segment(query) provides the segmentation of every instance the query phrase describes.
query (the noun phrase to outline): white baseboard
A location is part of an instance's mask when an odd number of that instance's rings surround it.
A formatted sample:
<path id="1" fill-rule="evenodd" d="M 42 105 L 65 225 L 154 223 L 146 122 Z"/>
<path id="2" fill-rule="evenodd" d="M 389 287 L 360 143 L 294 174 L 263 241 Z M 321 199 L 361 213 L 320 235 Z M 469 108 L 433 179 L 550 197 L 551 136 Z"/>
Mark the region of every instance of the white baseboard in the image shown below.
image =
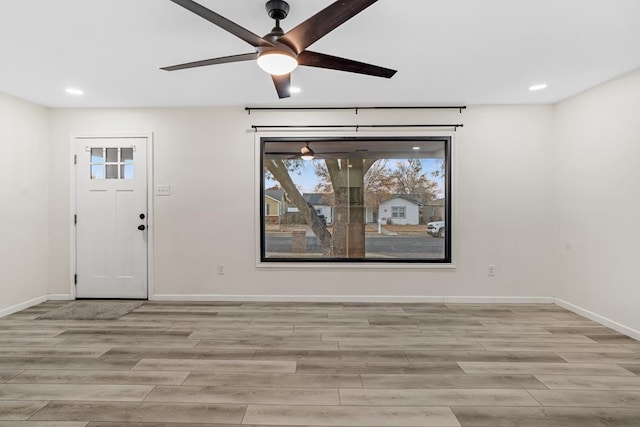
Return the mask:
<path id="1" fill-rule="evenodd" d="M 554 304 L 554 298 L 550 297 L 494 297 L 472 296 L 447 296 L 443 298 L 445 303 L 484 304 Z"/>
<path id="2" fill-rule="evenodd" d="M 48 300 L 72 300 L 71 296 L 68 294 L 48 294 Z"/>
<path id="3" fill-rule="evenodd" d="M 383 303 L 485 303 L 507 303 L 512 304 L 525 303 L 552 304 L 555 300 L 551 297 L 507 297 L 447 296 L 403 296 L 369 295 L 364 296 L 356 295 L 233 295 L 195 294 L 156 294 L 151 296 L 149 300 L 166 301 L 239 301 L 262 302 L 360 302 Z"/>
<path id="4" fill-rule="evenodd" d="M 39 304 L 47 301 L 47 296 L 40 296 L 4 309 L 0 309 L 0 318 L 5 317 L 25 309 Z"/>
<path id="5" fill-rule="evenodd" d="M 556 304 L 568 310 L 594 321 L 602 325 L 610 328 L 635 339 L 640 341 L 640 331 L 626 326 L 610 319 L 606 317 L 602 316 L 584 308 L 568 302 L 559 298 L 554 298 Z"/>

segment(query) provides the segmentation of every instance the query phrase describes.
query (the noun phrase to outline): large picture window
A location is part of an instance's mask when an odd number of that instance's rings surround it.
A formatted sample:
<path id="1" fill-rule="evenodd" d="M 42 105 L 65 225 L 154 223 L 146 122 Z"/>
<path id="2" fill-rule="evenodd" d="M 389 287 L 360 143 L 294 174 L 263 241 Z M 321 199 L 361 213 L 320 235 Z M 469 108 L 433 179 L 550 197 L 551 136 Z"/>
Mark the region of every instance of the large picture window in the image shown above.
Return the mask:
<path id="1" fill-rule="evenodd" d="M 261 243 L 260 254 L 262 262 L 308 262 L 451 263 L 451 139 L 447 136 L 437 137 L 368 137 L 330 138 L 264 137 L 260 138 L 261 158 Z"/>

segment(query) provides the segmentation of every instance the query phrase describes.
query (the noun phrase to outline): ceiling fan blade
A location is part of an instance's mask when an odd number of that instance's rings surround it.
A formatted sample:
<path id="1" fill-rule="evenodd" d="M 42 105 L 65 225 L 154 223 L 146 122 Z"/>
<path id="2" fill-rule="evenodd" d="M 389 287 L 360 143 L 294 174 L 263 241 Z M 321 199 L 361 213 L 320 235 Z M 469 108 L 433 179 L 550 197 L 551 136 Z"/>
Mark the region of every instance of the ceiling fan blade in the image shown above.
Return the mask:
<path id="1" fill-rule="evenodd" d="M 278 40 L 290 46 L 299 54 L 309 46 L 351 18 L 377 1 L 378 0 L 340 0 L 335 2 L 289 31 Z"/>
<path id="2" fill-rule="evenodd" d="M 290 89 L 290 79 L 291 77 L 289 73 L 284 75 L 271 75 L 277 92 L 280 99 L 287 98 L 291 96 Z"/>
<path id="3" fill-rule="evenodd" d="M 257 59 L 258 53 L 249 53 L 247 54 L 243 54 L 209 59 L 181 64 L 165 67 L 160 68 L 163 70 L 169 71 L 173 71 L 191 68 L 200 67 L 218 64 L 226 63 L 239 62 L 244 61 L 253 60 Z"/>
<path id="4" fill-rule="evenodd" d="M 303 51 L 297 58 L 299 65 L 330 69 L 374 76 L 388 78 L 390 78 L 398 71 L 382 67 L 347 59 L 310 51 Z"/>
<path id="5" fill-rule="evenodd" d="M 199 4 L 191 0 L 170 0 L 173 2 L 192 12 L 245 41 L 255 47 L 264 46 L 273 47 L 274 45 L 257 35 L 222 16 Z"/>

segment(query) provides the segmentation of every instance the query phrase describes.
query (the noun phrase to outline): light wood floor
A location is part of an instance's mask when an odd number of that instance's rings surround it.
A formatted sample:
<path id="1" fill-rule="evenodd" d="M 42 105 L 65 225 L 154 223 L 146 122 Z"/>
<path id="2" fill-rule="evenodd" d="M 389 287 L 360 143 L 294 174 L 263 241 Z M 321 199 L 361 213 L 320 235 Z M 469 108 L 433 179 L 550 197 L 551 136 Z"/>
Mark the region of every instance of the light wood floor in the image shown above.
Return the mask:
<path id="1" fill-rule="evenodd" d="M 168 303 L 148 302 L 116 321 L 60 321 L 34 319 L 66 302 L 48 302 L 0 320 L 0 426 L 157 426 L 182 425 L 393 426 L 640 426 L 640 343 L 554 305 L 361 304 L 249 303 Z"/>

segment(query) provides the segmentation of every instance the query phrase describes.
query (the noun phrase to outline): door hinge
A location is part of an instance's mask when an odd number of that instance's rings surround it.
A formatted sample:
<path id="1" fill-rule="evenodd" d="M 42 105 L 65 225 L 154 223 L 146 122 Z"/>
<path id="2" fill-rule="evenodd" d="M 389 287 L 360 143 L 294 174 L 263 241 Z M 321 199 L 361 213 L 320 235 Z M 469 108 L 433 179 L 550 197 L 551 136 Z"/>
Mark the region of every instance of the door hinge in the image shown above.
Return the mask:
<path id="1" fill-rule="evenodd" d="M 74 154 L 74 165 L 77 164 L 77 156 L 78 155 Z"/>
<path id="2" fill-rule="evenodd" d="M 74 214 L 74 225 L 77 225 L 77 214 Z"/>
<path id="3" fill-rule="evenodd" d="M 77 282 L 78 278 L 77 274 L 74 274 L 74 284 L 77 285 Z"/>

